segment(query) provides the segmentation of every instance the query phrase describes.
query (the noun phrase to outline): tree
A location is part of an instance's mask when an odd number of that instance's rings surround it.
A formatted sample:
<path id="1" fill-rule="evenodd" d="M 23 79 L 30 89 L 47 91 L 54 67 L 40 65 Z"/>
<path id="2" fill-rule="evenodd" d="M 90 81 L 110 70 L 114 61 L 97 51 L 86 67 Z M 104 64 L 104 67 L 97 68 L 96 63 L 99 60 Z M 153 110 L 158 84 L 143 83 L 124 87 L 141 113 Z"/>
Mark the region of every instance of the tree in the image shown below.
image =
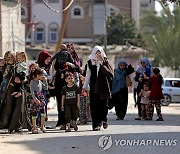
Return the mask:
<path id="1" fill-rule="evenodd" d="M 141 29 L 143 34 L 143 38 L 145 42 L 147 48 L 151 51 L 162 66 L 170 66 L 173 70 L 178 70 L 180 65 L 180 56 L 179 52 L 180 48 L 180 6 L 175 6 L 174 10 L 175 11 L 171 12 L 169 7 L 164 5 L 162 2 L 161 5 L 163 9 L 161 13 L 160 14 L 147 10 L 143 13 L 143 17 L 141 20 Z"/>
<path id="2" fill-rule="evenodd" d="M 134 20 L 132 20 L 128 18 L 123 14 L 119 14 L 115 15 L 108 17 L 107 22 L 107 43 L 110 44 L 117 44 L 121 45 L 126 43 L 126 39 L 135 39 L 137 35 L 137 31 L 136 29 Z"/>
<path id="3" fill-rule="evenodd" d="M 166 5 L 167 3 L 167 1 L 168 1 L 175 4 L 180 5 L 180 0 L 158 0 L 160 2 Z M 149 1 L 151 2 L 152 0 Z M 157 0 L 153 0 L 156 1 L 157 1 Z"/>

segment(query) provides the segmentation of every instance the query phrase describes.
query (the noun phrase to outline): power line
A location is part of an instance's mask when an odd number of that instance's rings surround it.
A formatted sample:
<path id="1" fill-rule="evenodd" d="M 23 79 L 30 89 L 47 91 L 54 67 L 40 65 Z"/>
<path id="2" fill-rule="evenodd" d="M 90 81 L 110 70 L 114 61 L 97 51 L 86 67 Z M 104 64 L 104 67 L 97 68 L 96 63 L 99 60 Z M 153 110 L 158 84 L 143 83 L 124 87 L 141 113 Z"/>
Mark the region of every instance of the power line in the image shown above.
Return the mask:
<path id="1" fill-rule="evenodd" d="M 2 12 L 8 11 L 11 10 L 13 11 L 9 13 L 7 18 L 9 18 L 12 14 L 14 11 L 15 10 L 20 7 L 21 7 L 21 0 L 19 0 L 19 1 L 16 6 L 17 7 L 12 8 L 14 9 L 9 9 L 1 11 Z M 0 26 L 1 27 L 2 27 L 2 23 Z"/>
<path id="2" fill-rule="evenodd" d="M 19 7 L 20 7 L 22 6 L 18 4 L 21 4 L 21 0 L 19 0 L 16 6 L 16 7 L 9 9 L 0 11 L 3 12 L 4 12 L 17 9 Z"/>
<path id="3" fill-rule="evenodd" d="M 66 8 L 61 11 L 57 10 L 56 10 L 50 6 L 48 4 L 46 1 L 47 0 L 42 0 L 43 2 L 46 6 L 47 7 L 54 12 L 60 13 L 65 11 L 70 8 L 70 7 L 74 1 L 75 0 L 71 0 L 71 1 Z"/>

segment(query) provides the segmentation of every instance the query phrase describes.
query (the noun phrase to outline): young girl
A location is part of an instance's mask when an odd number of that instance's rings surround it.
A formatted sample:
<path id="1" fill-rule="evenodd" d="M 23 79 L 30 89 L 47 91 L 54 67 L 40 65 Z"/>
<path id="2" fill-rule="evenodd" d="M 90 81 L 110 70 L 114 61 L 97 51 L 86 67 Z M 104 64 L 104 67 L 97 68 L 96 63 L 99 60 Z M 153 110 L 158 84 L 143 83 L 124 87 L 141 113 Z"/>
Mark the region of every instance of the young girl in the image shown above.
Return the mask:
<path id="1" fill-rule="evenodd" d="M 17 52 L 16 55 L 16 59 L 17 63 L 16 68 L 16 75 L 13 83 L 14 87 L 14 91 L 11 95 L 15 96 L 13 97 L 17 97 L 21 96 L 21 92 L 19 91 L 21 91 L 22 83 L 25 79 L 27 68 L 27 64 L 26 60 L 27 62 L 26 53 L 24 52 Z"/>
<path id="2" fill-rule="evenodd" d="M 85 90 L 84 92 L 81 92 L 80 95 L 80 103 L 79 118 L 80 124 L 86 124 L 88 120 L 87 115 L 87 110 L 86 112 L 87 104 L 87 94 L 88 94 Z M 82 87 L 84 83 L 85 79 L 85 77 L 84 76 L 80 74 L 80 90 L 82 91 Z"/>
<path id="3" fill-rule="evenodd" d="M 36 63 L 38 64 L 41 69 L 43 69 L 45 74 L 43 75 L 48 78 L 47 79 L 48 84 L 50 83 L 53 77 L 53 72 L 51 64 L 48 64 L 50 59 L 51 59 L 51 55 L 48 51 L 44 50 L 39 54 L 38 59 Z M 45 105 L 46 113 L 46 117 L 45 121 L 47 121 L 48 120 L 47 107 L 49 100 L 50 97 L 48 91 L 44 90 L 43 89 L 43 93 L 46 99 L 46 107 Z M 49 88 L 50 90 L 50 87 Z"/>
<path id="4" fill-rule="evenodd" d="M 39 68 L 38 68 L 34 70 L 33 75 L 33 80 L 31 80 L 30 85 L 31 94 L 33 98 L 31 102 L 32 121 L 33 126 L 32 131 L 33 135 L 34 134 L 38 133 L 38 131 L 36 127 L 36 117 L 39 110 L 41 113 L 41 126 L 40 128 L 43 133 L 45 133 L 46 132 L 44 127 L 45 117 L 46 117 L 45 112 L 45 100 L 44 96 L 42 92 L 42 88 L 43 89 L 47 90 L 48 88 L 47 80 L 46 79 L 43 75 L 43 70 Z"/>
<path id="5" fill-rule="evenodd" d="M 65 118 L 67 123 L 68 129 L 67 128 L 66 132 L 70 132 L 71 131 L 70 126 L 70 120 L 73 120 L 73 126 L 75 131 L 79 130 L 78 129 L 76 121 L 77 121 L 78 115 L 79 113 L 78 108 L 80 108 L 80 90 L 75 84 L 74 78 L 72 73 L 69 72 L 65 74 L 65 81 L 67 82 L 67 86 L 64 86 L 62 90 L 62 104 L 61 108 L 63 112 L 65 108 Z M 65 107 L 63 106 L 65 105 Z"/>
<path id="6" fill-rule="evenodd" d="M 141 105 L 141 120 L 144 120 L 146 116 L 148 119 L 148 106 L 150 93 L 149 88 L 149 83 L 147 82 L 145 82 L 143 86 L 143 88 L 139 94 L 139 95 L 141 98 L 141 103 L 140 101 Z"/>
<path id="7" fill-rule="evenodd" d="M 32 98 L 30 88 L 30 81 L 33 80 L 33 72 L 38 68 L 38 64 L 34 63 L 33 63 L 29 65 L 28 74 L 24 83 L 24 88 L 26 92 L 26 101 L 27 113 L 28 123 L 30 127 L 27 129 L 32 130 L 32 122 L 31 107 L 31 102 Z"/>
<path id="8" fill-rule="evenodd" d="M 164 120 L 161 113 L 161 99 L 165 98 L 163 96 L 163 95 L 161 86 L 163 82 L 163 78 L 160 73 L 160 70 L 158 68 L 154 68 L 153 71 L 153 76 L 151 77 L 147 77 L 144 73 L 144 78 L 148 79 L 150 81 L 151 85 L 151 90 L 149 99 L 150 99 L 149 105 L 149 109 L 150 109 L 148 114 L 150 118 L 149 120 L 152 120 L 153 114 L 153 110 L 154 106 L 156 107 L 157 115 L 158 115 L 158 119 L 155 120 L 158 121 L 164 121 Z"/>

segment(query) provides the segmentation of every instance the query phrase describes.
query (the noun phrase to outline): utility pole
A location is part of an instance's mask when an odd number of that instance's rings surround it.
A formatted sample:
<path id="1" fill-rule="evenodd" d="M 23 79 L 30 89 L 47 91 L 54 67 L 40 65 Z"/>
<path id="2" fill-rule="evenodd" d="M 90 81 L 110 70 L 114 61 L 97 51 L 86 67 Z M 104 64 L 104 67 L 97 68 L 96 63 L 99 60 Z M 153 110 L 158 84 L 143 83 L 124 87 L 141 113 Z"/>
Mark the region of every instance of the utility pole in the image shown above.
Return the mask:
<path id="1" fill-rule="evenodd" d="M 61 28 L 59 32 L 58 42 L 57 42 L 55 50 L 55 52 L 56 54 L 59 50 L 60 45 L 61 45 L 65 30 L 66 26 L 69 13 L 69 8 L 63 12 L 63 17 L 61 25 Z M 66 7 L 70 4 L 71 0 L 65 0 L 65 7 Z"/>
<path id="2" fill-rule="evenodd" d="M 107 4 L 106 0 L 105 0 L 104 4 L 105 8 L 105 29 L 104 42 L 104 50 L 106 54 L 107 52 L 107 7 L 106 9 Z"/>
<path id="3" fill-rule="evenodd" d="M 12 20 L 12 42 L 13 52 L 15 52 L 15 44 L 14 35 L 14 31 L 13 18 Z"/>
<path id="4" fill-rule="evenodd" d="M 63 18 L 61 24 L 61 28 L 59 32 L 58 39 L 58 43 L 57 41 L 56 47 L 54 53 L 57 53 L 59 50 L 60 45 L 61 45 L 65 30 L 66 26 L 69 13 L 69 8 L 63 12 Z M 65 8 L 69 5 L 72 0 L 65 0 L 65 6 L 64 4 Z M 56 60 L 55 59 L 52 63 L 52 71 L 54 74 L 54 65 Z"/>
<path id="5" fill-rule="evenodd" d="M 1 3 L 2 5 L 1 0 L 0 1 L 0 56 L 4 56 L 3 55 L 2 51 L 3 53 L 2 48 L 2 22 L 1 9 Z"/>

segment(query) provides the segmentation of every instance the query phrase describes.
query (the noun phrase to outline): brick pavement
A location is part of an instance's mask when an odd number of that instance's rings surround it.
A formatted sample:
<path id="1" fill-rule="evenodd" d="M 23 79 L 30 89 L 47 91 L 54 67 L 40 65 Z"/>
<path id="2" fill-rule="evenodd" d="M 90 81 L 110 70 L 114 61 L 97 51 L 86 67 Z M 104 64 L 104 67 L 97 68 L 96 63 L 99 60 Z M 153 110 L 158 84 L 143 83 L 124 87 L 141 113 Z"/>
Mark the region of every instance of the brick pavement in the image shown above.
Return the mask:
<path id="1" fill-rule="evenodd" d="M 107 130 L 102 129 L 101 131 L 95 132 L 91 130 L 91 124 L 87 125 L 83 125 L 79 126 L 78 132 L 74 132 L 66 133 L 64 131 L 55 129 L 48 129 L 46 134 L 41 134 L 33 135 L 25 129 L 23 134 L 14 134 L 8 135 L 4 130 L 0 131 L 0 154 L 17 154 L 25 153 L 28 154 L 58 154 L 63 153 L 72 154 L 101 154 L 112 153 L 116 154 L 120 153 L 125 154 L 137 153 L 146 154 L 144 153 L 151 154 L 175 154 L 179 153 L 180 147 L 180 104 L 173 104 L 167 107 L 162 107 L 162 112 L 164 116 L 165 122 L 149 121 L 135 121 L 134 119 L 137 115 L 137 108 L 132 107 L 134 106 L 132 96 L 132 92 L 129 95 L 129 103 L 128 108 L 127 115 L 123 121 L 119 121 L 115 120 L 114 110 L 110 110 L 108 116 L 109 122 L 109 126 Z M 55 126 L 57 118 L 56 113 L 56 109 L 52 109 L 48 111 L 49 115 L 49 121 L 45 124 L 48 126 Z M 154 120 L 157 116 L 155 111 Z M 52 104 L 56 103 L 52 101 Z"/>

